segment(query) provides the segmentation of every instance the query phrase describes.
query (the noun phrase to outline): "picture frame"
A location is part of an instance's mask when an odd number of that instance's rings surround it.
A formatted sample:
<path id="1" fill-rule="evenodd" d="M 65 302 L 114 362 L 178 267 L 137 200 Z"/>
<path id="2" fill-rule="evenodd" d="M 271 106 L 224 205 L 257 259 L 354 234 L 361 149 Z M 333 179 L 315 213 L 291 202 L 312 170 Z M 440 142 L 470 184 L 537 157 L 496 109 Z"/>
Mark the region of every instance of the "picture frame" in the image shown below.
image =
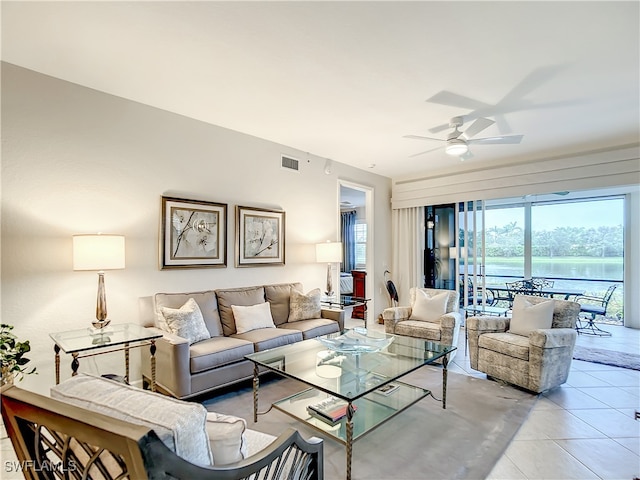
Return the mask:
<path id="1" fill-rule="evenodd" d="M 161 269 L 195 268 L 227 268 L 227 204 L 162 196 L 162 211 L 160 253 L 160 263 Z"/>
<path id="2" fill-rule="evenodd" d="M 236 206 L 236 267 L 276 266 L 285 264 L 285 212 L 280 210 L 273 210 L 242 206 Z"/>

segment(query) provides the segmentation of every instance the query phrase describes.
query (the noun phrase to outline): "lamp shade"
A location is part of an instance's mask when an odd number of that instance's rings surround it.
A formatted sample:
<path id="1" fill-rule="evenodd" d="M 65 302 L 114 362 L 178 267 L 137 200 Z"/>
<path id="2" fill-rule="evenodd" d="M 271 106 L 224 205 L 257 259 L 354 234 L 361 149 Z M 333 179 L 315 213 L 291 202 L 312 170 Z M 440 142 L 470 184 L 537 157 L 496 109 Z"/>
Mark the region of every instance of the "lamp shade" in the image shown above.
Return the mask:
<path id="1" fill-rule="evenodd" d="M 86 234 L 88 235 L 73 235 L 73 270 L 100 270 L 125 269 L 125 237 L 121 235 Z"/>
<path id="2" fill-rule="evenodd" d="M 324 243 L 316 244 L 316 261 L 320 263 L 333 263 L 342 261 L 342 242 L 326 242 Z"/>

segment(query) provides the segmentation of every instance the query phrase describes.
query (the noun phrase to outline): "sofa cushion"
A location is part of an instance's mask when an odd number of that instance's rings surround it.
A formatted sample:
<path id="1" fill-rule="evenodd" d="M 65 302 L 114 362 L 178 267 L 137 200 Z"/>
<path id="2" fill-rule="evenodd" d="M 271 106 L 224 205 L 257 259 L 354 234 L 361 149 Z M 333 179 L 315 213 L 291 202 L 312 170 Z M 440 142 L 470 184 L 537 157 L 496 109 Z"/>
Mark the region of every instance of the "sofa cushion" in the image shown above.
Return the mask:
<path id="1" fill-rule="evenodd" d="M 273 320 L 276 326 L 282 325 L 288 321 L 290 304 L 290 293 L 292 289 L 303 291 L 302 283 L 286 283 L 282 284 L 267 285 L 264 287 L 266 300 L 270 303 L 271 311 Z"/>
<path id="2" fill-rule="evenodd" d="M 169 331 L 160 310 L 162 307 L 179 308 L 190 298 L 194 299 L 200 308 L 204 321 L 211 337 L 223 335 L 223 330 L 218 311 L 218 307 L 215 292 L 211 290 L 207 291 L 184 293 L 159 293 L 155 294 L 154 299 L 156 314 L 156 326 L 162 330 Z"/>
<path id="3" fill-rule="evenodd" d="M 210 338 L 210 334 L 206 327 L 200 308 L 193 298 L 189 298 L 185 304 L 178 309 L 166 307 L 161 307 L 161 311 L 170 332 L 188 340 L 190 344 Z"/>
<path id="4" fill-rule="evenodd" d="M 240 306 L 232 305 L 232 309 L 236 326 L 236 333 L 241 334 L 253 330 L 264 328 L 275 328 L 271 315 L 271 311 L 268 301 L 254 305 L 248 306 Z"/>
<path id="5" fill-rule="evenodd" d="M 262 329 L 254 330 L 241 334 L 232 335 L 236 338 L 248 341 L 252 343 L 256 352 L 294 343 L 303 340 L 303 337 L 301 332 L 297 330 L 291 330 L 283 328 L 266 328 Z"/>
<path id="6" fill-rule="evenodd" d="M 512 318 L 510 322 L 510 333 L 519 335 L 528 336 L 531 331 L 538 329 L 551 329 L 554 310 L 554 300 L 550 299 L 540 303 L 534 304 L 528 301 L 524 296 L 516 295 L 514 299 L 512 311 Z"/>
<path id="7" fill-rule="evenodd" d="M 410 320 L 433 322 L 438 321 L 442 315 L 446 314 L 446 308 L 449 297 L 449 292 L 443 292 L 432 294 L 421 289 L 417 289 L 415 296 L 415 301 L 413 305 Z"/>
<path id="8" fill-rule="evenodd" d="M 244 434 L 246 430 L 246 421 L 239 417 L 209 412 L 207 415 L 206 428 L 213 457 L 213 465 L 220 466 L 240 461 L 247 457 L 247 444 Z"/>
<path id="9" fill-rule="evenodd" d="M 517 358 L 527 361 L 529 360 L 529 347 L 530 345 L 528 337 L 523 336 L 506 332 L 501 332 L 497 333 L 487 333 L 483 334 L 478 337 L 478 344 L 479 348 L 493 351 L 510 357 Z"/>
<path id="10" fill-rule="evenodd" d="M 394 334 L 412 337 L 423 338 L 428 340 L 437 341 L 441 341 L 441 332 L 440 323 L 429 322 L 420 320 L 408 320 L 396 323 Z"/>
<path id="11" fill-rule="evenodd" d="M 290 306 L 288 322 L 296 322 L 301 320 L 316 319 L 321 317 L 321 290 L 316 288 L 305 294 L 301 291 L 295 289 L 291 289 Z"/>
<path id="12" fill-rule="evenodd" d="M 329 319 L 319 318 L 311 319 L 294 322 L 289 322 L 277 328 L 296 330 L 302 332 L 303 339 L 316 338 L 316 337 L 333 333 L 338 333 L 340 330 L 338 322 Z"/>
<path id="13" fill-rule="evenodd" d="M 205 426 L 207 410 L 200 404 L 185 402 L 100 377 L 86 374 L 79 374 L 51 388 L 51 397 L 89 410 L 153 429 L 165 445 L 183 459 L 198 465 L 211 465 L 212 457 Z"/>
<path id="14" fill-rule="evenodd" d="M 219 311 L 224 335 L 229 336 L 236 333 L 236 327 L 233 313 L 231 305 L 242 306 L 249 306 L 265 302 L 265 290 L 263 286 L 215 290 L 217 298 Z"/>
<path id="15" fill-rule="evenodd" d="M 252 343 L 248 341 L 235 338 L 222 336 L 213 338 L 199 342 L 190 346 L 189 350 L 190 354 L 190 373 L 194 374 L 210 370 L 214 368 L 238 362 L 244 360 L 244 356 L 254 352 L 254 347 Z"/>

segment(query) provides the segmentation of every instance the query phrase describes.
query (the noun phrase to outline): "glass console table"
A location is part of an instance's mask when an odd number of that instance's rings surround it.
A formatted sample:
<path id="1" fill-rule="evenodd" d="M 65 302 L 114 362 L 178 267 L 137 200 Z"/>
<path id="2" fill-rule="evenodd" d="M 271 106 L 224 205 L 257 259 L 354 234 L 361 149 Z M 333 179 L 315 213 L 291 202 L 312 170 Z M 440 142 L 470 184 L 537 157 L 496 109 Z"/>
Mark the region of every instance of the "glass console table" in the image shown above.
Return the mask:
<path id="1" fill-rule="evenodd" d="M 151 390 L 155 391 L 156 368 L 155 363 L 156 339 L 163 336 L 137 324 L 129 323 L 127 324 L 114 324 L 110 325 L 102 331 L 97 331 L 87 328 L 49 334 L 54 342 L 56 384 L 60 384 L 60 351 L 72 355 L 72 376 L 78 375 L 79 359 L 92 356 L 119 351 L 124 351 L 125 359 L 125 382 L 129 381 L 129 349 L 149 345 L 151 353 Z"/>
<path id="2" fill-rule="evenodd" d="M 310 388 L 276 402 L 273 407 L 309 425 L 323 433 L 346 445 L 347 463 L 346 478 L 350 480 L 353 442 L 426 396 L 433 395 L 430 390 L 401 382 L 400 378 L 421 367 L 442 359 L 443 371 L 442 408 L 446 408 L 447 370 L 448 357 L 455 347 L 416 338 L 376 333 L 377 337 L 391 339 L 391 344 L 377 352 L 354 354 L 331 350 L 321 340 L 311 339 L 245 356 L 254 363 L 254 422 L 258 421 L 258 408 L 259 372 L 265 369 L 302 382 Z M 321 403 L 330 398 L 345 405 L 345 416 L 334 423 L 311 413 L 307 407 Z M 333 334 L 322 338 L 336 338 L 341 334 Z"/>

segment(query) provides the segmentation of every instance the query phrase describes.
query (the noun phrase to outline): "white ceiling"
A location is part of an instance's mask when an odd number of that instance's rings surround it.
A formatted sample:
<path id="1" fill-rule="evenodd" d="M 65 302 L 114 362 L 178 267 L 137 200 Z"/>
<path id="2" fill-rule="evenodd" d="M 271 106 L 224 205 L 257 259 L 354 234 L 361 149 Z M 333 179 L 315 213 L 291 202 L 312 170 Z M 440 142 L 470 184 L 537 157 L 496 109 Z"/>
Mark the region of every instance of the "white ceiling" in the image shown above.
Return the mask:
<path id="1" fill-rule="evenodd" d="M 291 146 L 306 152 L 365 169 L 397 179 L 457 168 L 476 168 L 492 163 L 535 160 L 550 155 L 638 142 L 640 129 L 640 2 L 620 2 L 368 2 L 54 2 L 2 1 L 2 57 L 4 61 L 152 106 Z M 448 122 L 452 116 L 471 114 L 484 105 L 478 114 L 502 121 L 484 130 L 478 138 L 508 133 L 525 135 L 521 144 L 472 146 L 473 157 L 463 163 L 439 149 L 414 158 L 410 155 L 445 144 L 402 138 L 408 134 L 446 137 L 447 130 L 432 135 L 428 129 Z M 446 90 L 458 105 L 443 105 L 425 101 Z"/>

